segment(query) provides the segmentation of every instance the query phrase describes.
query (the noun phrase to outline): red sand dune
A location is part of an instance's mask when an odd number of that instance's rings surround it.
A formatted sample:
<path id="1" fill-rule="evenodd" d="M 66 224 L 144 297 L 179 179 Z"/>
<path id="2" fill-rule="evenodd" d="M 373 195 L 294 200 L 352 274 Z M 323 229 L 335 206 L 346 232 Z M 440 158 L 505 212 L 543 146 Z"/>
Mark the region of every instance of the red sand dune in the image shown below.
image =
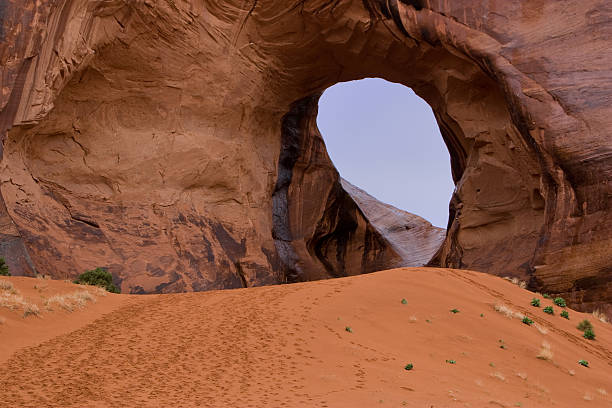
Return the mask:
<path id="1" fill-rule="evenodd" d="M 0 407 L 429 407 L 612 407 L 612 326 L 570 309 L 570 321 L 559 316 L 559 306 L 552 317 L 541 310 L 553 301 L 542 299 L 542 308 L 529 306 L 533 294 L 497 277 L 468 271 L 416 268 L 393 270 L 347 278 L 290 285 L 211 292 L 144 296 L 111 294 L 72 312 L 42 312 L 41 316 L 23 318 L 20 312 L 1 310 L 1 315 L 6 319 L 0 327 Z M 537 325 L 529 326 L 494 310 L 496 305 L 504 305 L 533 319 Z M 597 337 L 594 341 L 585 340 L 575 324 L 586 317 L 593 323 Z M 38 282 L 31 278 L 7 278 L 23 293 Z M 75 291 L 74 285 L 46 280 L 48 291 Z M 553 356 L 548 360 L 537 358 L 545 341 Z M 577 363 L 582 359 L 589 361 L 589 369 Z M 411 372 L 404 369 L 407 363 L 415 365 Z"/>

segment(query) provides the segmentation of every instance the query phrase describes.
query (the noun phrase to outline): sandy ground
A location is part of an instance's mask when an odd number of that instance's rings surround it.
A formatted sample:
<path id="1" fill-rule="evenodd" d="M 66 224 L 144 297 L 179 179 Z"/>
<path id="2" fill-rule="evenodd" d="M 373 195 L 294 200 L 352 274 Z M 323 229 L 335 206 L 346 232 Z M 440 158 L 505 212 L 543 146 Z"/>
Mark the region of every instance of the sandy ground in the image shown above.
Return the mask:
<path id="1" fill-rule="evenodd" d="M 415 268 L 393 270 L 355 277 L 290 285 L 200 293 L 164 295 L 109 295 L 73 312 L 47 312 L 25 318 L 13 311 L 0 311 L 5 320 L 0 327 L 0 395 L 0 407 L 490 407 L 612 407 L 612 326 L 570 309 L 570 321 L 559 316 L 561 309 L 555 306 L 555 315 L 546 315 L 542 309 L 553 302 L 543 299 L 541 308 L 529 306 L 533 294 L 499 278 L 473 272 L 438 269 Z M 495 305 L 504 305 L 535 320 L 533 327 L 495 311 Z M 585 340 L 575 324 L 586 317 L 594 324 L 596 341 Z M 37 283 L 35 279 L 9 278 L 19 288 Z M 539 360 L 543 342 L 547 342 L 552 358 Z M 73 290 L 68 283 L 53 282 L 60 290 Z M 589 361 L 589 369 L 577 363 L 582 359 Z M 413 363 L 413 370 L 404 370 L 407 363 Z"/>

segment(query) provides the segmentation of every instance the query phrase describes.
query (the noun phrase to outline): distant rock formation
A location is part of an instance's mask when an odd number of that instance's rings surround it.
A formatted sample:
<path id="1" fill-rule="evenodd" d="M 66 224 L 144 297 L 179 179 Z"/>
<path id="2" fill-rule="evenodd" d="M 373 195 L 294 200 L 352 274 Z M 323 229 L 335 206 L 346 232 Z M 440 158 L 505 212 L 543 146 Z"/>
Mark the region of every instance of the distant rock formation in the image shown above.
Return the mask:
<path id="1" fill-rule="evenodd" d="M 441 246 L 445 238 L 446 229 L 436 227 L 426 220 L 418 216 L 399 209 L 391 205 L 379 201 L 363 190 L 353 185 L 346 180 L 341 179 L 341 184 L 343 188 L 352 198 L 374 228 L 400 257 L 398 266 L 422 266 L 428 263 Z"/>
<path id="2" fill-rule="evenodd" d="M 431 264 L 474 269 L 528 280 L 530 288 L 562 294 L 580 309 L 612 308 L 612 145 L 609 132 L 612 125 L 612 6 L 606 0 L 522 1 L 351 0 L 294 2 L 271 0 L 238 1 L 14 0 L 0 5 L 1 129 L 4 137 L 1 171 L 0 246 L 14 269 L 68 278 L 90 267 L 107 266 L 125 292 L 158 292 L 213 289 L 312 279 L 367 272 L 395 265 L 402 257 L 342 187 L 316 128 L 316 104 L 321 91 L 338 82 L 374 76 L 409 86 L 432 106 L 450 153 L 456 190 L 451 202 L 448 234 Z"/>

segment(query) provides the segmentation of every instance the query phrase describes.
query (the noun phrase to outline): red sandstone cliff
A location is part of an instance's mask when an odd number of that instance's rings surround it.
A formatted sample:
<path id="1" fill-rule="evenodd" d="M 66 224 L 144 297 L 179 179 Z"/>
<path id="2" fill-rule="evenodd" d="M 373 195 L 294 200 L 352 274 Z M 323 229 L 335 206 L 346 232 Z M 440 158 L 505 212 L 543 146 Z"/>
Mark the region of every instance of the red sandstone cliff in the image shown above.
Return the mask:
<path id="1" fill-rule="evenodd" d="M 449 234 L 433 262 L 443 266 L 462 267 L 528 279 L 532 288 L 563 294 L 581 309 L 612 305 L 612 184 L 612 148 L 608 131 L 612 124 L 612 22 L 612 6 L 601 0 L 483 2 L 479 1 L 316 1 L 289 3 L 282 1 L 151 1 L 15 0 L 2 5 L 0 123 L 4 133 L 0 218 L 3 251 L 18 268 L 68 277 L 92 266 L 108 266 L 124 289 L 136 292 L 198 290 L 317 278 L 372 271 L 395 264 L 400 256 L 341 187 L 314 124 L 319 92 L 339 81 L 377 76 L 409 86 L 432 105 L 451 155 L 456 192 L 451 203 Z"/>

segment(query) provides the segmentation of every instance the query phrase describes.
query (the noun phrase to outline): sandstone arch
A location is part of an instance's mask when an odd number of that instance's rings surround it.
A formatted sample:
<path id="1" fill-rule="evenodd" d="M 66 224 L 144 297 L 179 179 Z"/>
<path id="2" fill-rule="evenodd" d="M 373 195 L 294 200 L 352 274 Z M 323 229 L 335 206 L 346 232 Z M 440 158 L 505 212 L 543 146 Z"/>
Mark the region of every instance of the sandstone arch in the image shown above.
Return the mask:
<path id="1" fill-rule="evenodd" d="M 6 8 L 1 50 L 3 67 L 2 121 L 6 134 L 3 157 L 4 241 L 21 250 L 22 266 L 57 276 L 72 275 L 90 265 L 106 265 L 133 292 L 200 290 L 316 278 L 373 271 L 405 263 L 387 235 L 376 228 L 340 183 L 316 128 L 316 102 L 323 89 L 340 81 L 376 76 L 411 87 L 433 107 L 450 153 L 457 190 L 451 203 L 448 233 L 432 264 L 522 277 L 534 288 L 563 294 L 584 309 L 610 304 L 612 296 L 610 205 L 611 148 L 607 130 L 610 125 L 610 7 L 601 1 L 538 2 L 414 1 L 379 0 L 353 1 L 67 1 L 30 2 L 22 0 Z M 428 235 L 428 226 L 413 220 Z"/>

